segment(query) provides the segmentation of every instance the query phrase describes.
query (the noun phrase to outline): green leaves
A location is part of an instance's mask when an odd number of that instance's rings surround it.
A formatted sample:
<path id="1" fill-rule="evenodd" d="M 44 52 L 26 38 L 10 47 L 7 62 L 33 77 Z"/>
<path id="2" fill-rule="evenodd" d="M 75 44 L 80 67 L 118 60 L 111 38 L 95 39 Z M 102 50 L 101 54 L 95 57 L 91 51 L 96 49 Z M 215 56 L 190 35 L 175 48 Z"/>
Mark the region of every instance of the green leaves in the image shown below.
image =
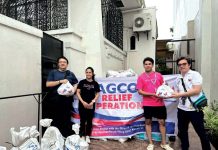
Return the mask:
<path id="1" fill-rule="evenodd" d="M 218 104 L 214 101 L 215 102 L 211 103 L 211 105 L 204 108 L 203 111 L 204 113 L 205 127 L 209 129 L 210 134 L 212 134 L 218 136 Z"/>

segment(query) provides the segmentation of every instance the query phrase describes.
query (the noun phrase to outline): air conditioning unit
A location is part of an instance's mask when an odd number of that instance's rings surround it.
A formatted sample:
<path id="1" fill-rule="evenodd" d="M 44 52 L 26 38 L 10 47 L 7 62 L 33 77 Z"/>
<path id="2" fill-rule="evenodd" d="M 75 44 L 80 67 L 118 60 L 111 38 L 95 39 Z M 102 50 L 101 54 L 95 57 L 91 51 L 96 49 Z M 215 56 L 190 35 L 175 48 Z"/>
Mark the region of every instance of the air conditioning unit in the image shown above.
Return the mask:
<path id="1" fill-rule="evenodd" d="M 167 42 L 166 47 L 169 51 L 177 51 L 178 49 L 176 46 L 176 44 L 172 42 Z"/>
<path id="2" fill-rule="evenodd" d="M 134 15 L 133 24 L 133 30 L 134 32 L 149 31 L 152 29 L 152 23 L 151 25 L 152 19 L 151 21 L 152 17 L 150 13 L 142 13 L 144 14 L 140 14 Z"/>

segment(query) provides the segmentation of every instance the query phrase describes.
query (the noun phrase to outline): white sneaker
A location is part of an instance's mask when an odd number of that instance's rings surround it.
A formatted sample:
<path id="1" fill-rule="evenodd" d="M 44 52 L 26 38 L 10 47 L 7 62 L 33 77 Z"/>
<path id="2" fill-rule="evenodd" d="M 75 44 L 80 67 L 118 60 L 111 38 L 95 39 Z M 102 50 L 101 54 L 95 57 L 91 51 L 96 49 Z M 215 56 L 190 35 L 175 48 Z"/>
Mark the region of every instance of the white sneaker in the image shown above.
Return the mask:
<path id="1" fill-rule="evenodd" d="M 86 141 L 87 143 L 91 143 L 90 138 L 89 136 L 86 136 Z"/>
<path id="2" fill-rule="evenodd" d="M 147 147 L 147 150 L 154 150 L 154 145 L 153 144 L 149 144 Z"/>
<path id="3" fill-rule="evenodd" d="M 160 147 L 166 150 L 175 150 L 168 145 L 170 144 L 161 145 L 163 144 L 159 145 L 162 146 Z"/>

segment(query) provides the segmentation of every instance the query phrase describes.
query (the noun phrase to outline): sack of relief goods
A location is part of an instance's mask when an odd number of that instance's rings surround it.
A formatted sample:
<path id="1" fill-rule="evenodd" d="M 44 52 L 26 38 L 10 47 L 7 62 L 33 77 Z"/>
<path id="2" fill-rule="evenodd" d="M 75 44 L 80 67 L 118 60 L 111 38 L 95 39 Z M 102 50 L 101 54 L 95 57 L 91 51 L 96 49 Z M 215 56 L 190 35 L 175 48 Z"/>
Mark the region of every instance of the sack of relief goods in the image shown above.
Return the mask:
<path id="1" fill-rule="evenodd" d="M 76 90 L 76 89 L 74 85 L 70 85 L 72 84 L 68 81 L 69 82 L 61 84 L 59 88 L 58 87 L 57 91 L 59 95 L 70 96 L 74 95 L 74 94 Z"/>
<path id="2" fill-rule="evenodd" d="M 159 87 L 158 88 L 156 94 L 156 95 L 166 98 L 170 97 L 174 91 L 172 88 L 167 85 L 164 84 Z"/>
<path id="3" fill-rule="evenodd" d="M 48 127 L 47 128 L 44 134 L 42 139 L 41 140 L 41 150 L 63 150 L 64 144 L 64 138 L 58 129 L 58 128 L 51 126 L 50 127 L 52 120 L 53 119 L 41 119 L 40 121 L 40 125 L 44 127 Z"/>
<path id="4" fill-rule="evenodd" d="M 12 143 L 14 147 L 10 150 L 39 150 L 40 148 L 40 146 L 38 140 L 36 138 L 40 135 L 38 131 L 36 130 L 36 126 L 31 126 L 33 127 L 20 127 L 20 131 L 19 132 L 15 131 L 15 128 L 12 128 L 10 129 L 12 138 Z"/>

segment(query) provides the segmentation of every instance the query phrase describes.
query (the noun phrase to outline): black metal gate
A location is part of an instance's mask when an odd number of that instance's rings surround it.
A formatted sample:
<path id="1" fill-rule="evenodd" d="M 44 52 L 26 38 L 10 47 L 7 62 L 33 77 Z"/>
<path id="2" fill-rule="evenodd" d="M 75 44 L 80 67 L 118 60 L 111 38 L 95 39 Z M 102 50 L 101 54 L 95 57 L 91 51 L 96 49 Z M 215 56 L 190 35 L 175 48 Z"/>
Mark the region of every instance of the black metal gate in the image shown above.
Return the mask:
<path id="1" fill-rule="evenodd" d="M 58 66 L 56 62 L 58 57 L 63 56 L 63 42 L 58 39 L 55 38 L 50 35 L 43 33 L 43 37 L 41 41 L 41 51 L 42 59 L 41 57 L 42 63 L 42 92 L 47 92 L 46 85 L 45 85 L 49 71 L 50 71 Z"/>
<path id="2" fill-rule="evenodd" d="M 42 97 L 45 97 L 44 102 L 48 98 L 45 94 L 46 92 L 50 92 L 48 90 L 48 88 L 46 88 L 46 83 L 47 77 L 50 71 L 53 69 L 57 68 L 57 59 L 61 56 L 63 56 L 63 42 L 58 39 L 55 38 L 50 35 L 43 33 L 43 37 L 41 41 L 41 52 L 42 76 Z M 45 107 L 45 103 L 42 103 L 42 117 L 43 119 L 46 115 Z M 42 132 L 44 135 L 45 129 L 45 128 L 42 128 Z"/>

